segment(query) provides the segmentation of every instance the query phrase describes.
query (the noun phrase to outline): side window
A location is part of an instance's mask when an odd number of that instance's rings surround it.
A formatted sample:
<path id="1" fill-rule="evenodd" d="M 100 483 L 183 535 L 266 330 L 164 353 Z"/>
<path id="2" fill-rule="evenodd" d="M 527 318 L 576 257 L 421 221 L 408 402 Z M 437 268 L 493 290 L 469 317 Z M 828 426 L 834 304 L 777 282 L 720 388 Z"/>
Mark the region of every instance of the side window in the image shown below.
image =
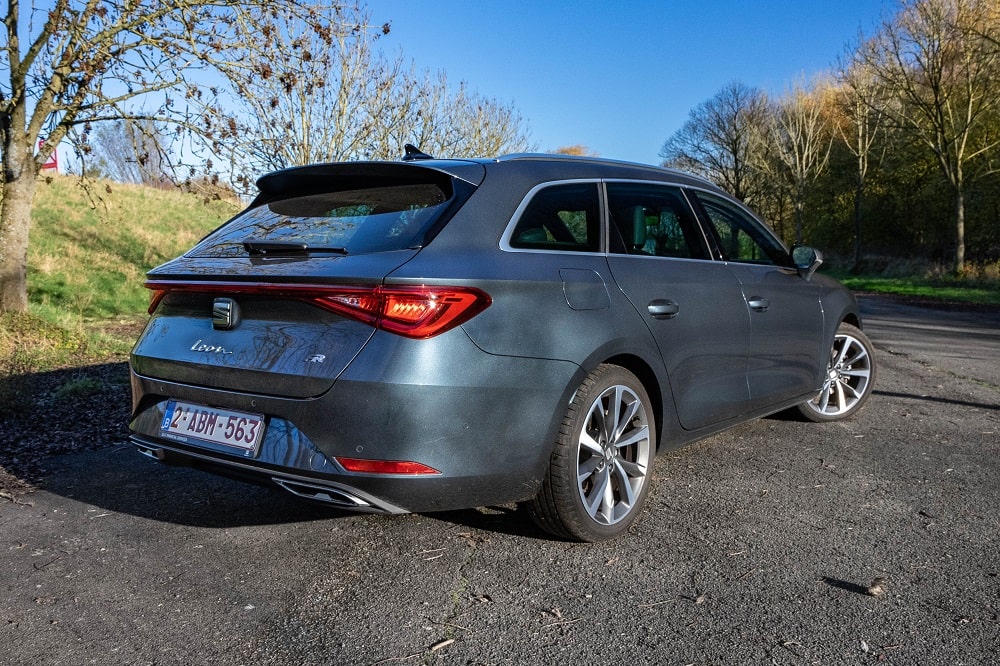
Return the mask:
<path id="1" fill-rule="evenodd" d="M 619 233 L 626 253 L 664 257 L 709 259 L 703 233 L 679 188 L 653 184 L 627 183 L 609 183 L 607 187 L 609 208 L 612 220 L 612 228 Z"/>
<path id="2" fill-rule="evenodd" d="M 514 248 L 593 252 L 600 251 L 600 209 L 597 183 L 568 183 L 548 187 L 537 191 L 528 203 L 510 237 L 510 245 Z"/>
<path id="3" fill-rule="evenodd" d="M 702 205 L 711 223 L 715 238 L 724 260 L 734 262 L 784 266 L 789 265 L 788 253 L 782 244 L 759 223 L 739 208 L 721 198 L 702 192 L 694 192 L 695 196 Z"/>

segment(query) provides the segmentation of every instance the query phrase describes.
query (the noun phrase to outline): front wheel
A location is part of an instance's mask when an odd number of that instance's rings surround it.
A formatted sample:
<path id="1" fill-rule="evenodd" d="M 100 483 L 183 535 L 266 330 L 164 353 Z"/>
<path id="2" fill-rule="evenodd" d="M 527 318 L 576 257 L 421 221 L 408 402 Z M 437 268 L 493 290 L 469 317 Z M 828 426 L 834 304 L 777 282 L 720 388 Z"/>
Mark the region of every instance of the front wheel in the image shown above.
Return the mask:
<path id="1" fill-rule="evenodd" d="M 550 465 L 539 494 L 527 506 L 530 515 L 541 528 L 555 535 L 588 542 L 608 540 L 625 532 L 640 515 L 649 487 L 651 470 L 656 448 L 654 414 L 648 395 L 640 381 L 630 372 L 619 366 L 601 365 L 584 380 L 568 408 L 550 460 Z"/>
<path id="2" fill-rule="evenodd" d="M 873 345 L 867 336 L 858 328 L 845 322 L 840 325 L 835 336 L 822 388 L 814 398 L 799 405 L 799 411 L 808 419 L 815 422 L 828 422 L 848 418 L 861 409 L 869 397 L 874 385 L 876 370 Z"/>

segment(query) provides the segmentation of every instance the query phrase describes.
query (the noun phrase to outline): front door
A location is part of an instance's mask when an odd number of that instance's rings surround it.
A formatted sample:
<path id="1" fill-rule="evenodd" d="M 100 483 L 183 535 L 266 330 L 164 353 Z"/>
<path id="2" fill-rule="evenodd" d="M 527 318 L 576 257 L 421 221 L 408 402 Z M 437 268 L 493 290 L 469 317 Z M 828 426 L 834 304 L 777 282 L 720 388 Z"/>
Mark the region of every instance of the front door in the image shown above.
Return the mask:
<path id="1" fill-rule="evenodd" d="M 751 334 L 747 372 L 752 406 L 755 410 L 775 406 L 817 390 L 825 357 L 823 351 L 823 314 L 818 286 L 802 277 L 794 267 L 787 251 L 763 226 L 746 211 L 719 197 L 700 192 L 695 194 L 710 222 L 710 230 L 729 269 L 739 282 L 751 325 Z"/>

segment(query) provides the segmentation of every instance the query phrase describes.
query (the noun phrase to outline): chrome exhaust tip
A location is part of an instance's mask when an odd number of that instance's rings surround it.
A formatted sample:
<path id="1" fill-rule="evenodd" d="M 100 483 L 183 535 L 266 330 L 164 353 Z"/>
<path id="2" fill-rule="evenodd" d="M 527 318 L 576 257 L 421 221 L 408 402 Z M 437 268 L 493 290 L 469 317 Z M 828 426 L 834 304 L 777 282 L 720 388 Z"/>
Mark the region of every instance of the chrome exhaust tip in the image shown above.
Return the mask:
<path id="1" fill-rule="evenodd" d="M 371 503 L 343 490 L 284 479 L 272 477 L 272 481 L 285 490 L 298 497 L 321 502 L 342 508 L 355 510 L 364 509 L 376 509 Z"/>
<path id="2" fill-rule="evenodd" d="M 160 448 L 148 446 L 140 443 L 135 443 L 136 450 L 141 454 L 156 461 L 160 462 L 164 461 L 166 454 L 164 450 Z"/>

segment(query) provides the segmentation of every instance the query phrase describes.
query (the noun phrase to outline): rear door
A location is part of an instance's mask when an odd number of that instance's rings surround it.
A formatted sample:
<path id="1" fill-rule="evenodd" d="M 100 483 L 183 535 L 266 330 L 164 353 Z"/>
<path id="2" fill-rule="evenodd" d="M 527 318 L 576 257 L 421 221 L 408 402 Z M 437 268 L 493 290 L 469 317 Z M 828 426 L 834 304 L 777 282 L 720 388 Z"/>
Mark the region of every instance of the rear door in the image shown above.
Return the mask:
<path id="1" fill-rule="evenodd" d="M 608 255 L 613 277 L 643 319 L 656 340 L 669 380 L 679 420 L 685 429 L 699 429 L 737 416 L 746 410 L 750 397 L 746 375 L 750 341 L 750 320 L 737 278 L 722 262 L 711 261 L 706 240 L 680 188 L 656 183 L 610 182 L 606 184 L 612 231 L 620 236 L 618 251 Z"/>

